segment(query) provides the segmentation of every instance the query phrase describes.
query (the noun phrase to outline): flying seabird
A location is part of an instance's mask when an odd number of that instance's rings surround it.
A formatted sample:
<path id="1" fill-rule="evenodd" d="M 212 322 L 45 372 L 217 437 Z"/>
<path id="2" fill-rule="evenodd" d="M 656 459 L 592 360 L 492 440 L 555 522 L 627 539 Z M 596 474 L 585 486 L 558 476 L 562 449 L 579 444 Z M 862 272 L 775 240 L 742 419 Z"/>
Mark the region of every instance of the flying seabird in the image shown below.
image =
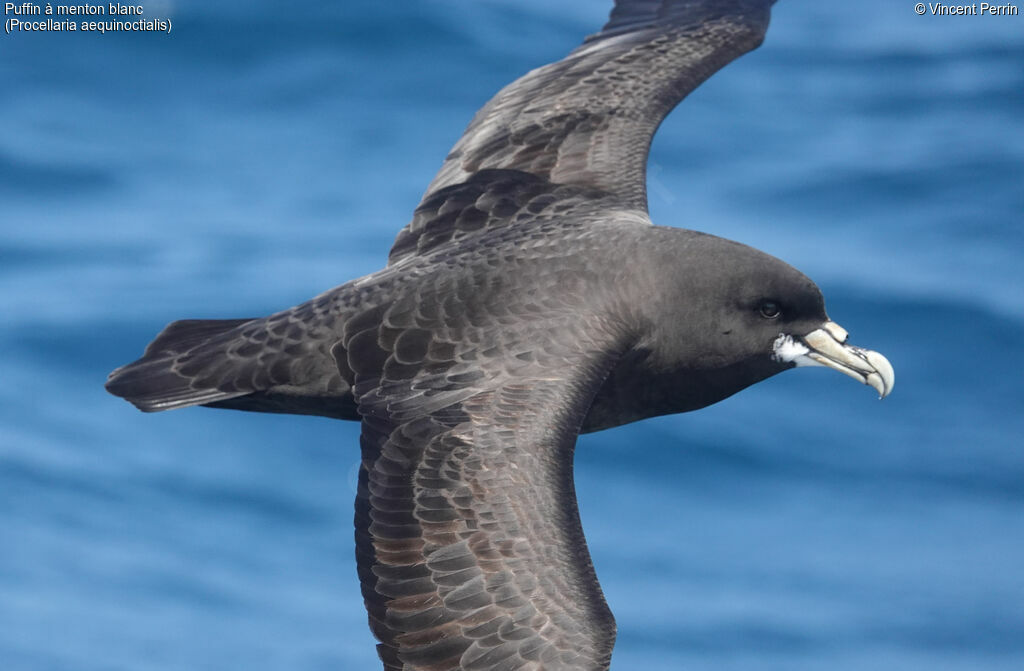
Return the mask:
<path id="1" fill-rule="evenodd" d="M 792 366 L 827 366 L 869 385 L 883 398 L 893 389 L 894 371 L 883 355 L 848 344 L 846 332 L 827 317 L 821 292 L 809 278 L 780 260 L 744 245 L 696 231 L 652 225 L 647 213 L 645 173 L 649 144 L 659 123 L 680 100 L 720 68 L 763 42 L 773 0 L 617 0 L 606 26 L 563 59 L 535 70 L 505 87 L 475 115 L 393 245 L 386 267 L 267 318 L 177 321 L 164 328 L 139 360 L 113 371 L 106 388 L 148 412 L 199 405 L 257 411 L 320 415 L 361 422 L 361 463 L 355 508 L 356 552 L 363 595 L 385 670 L 597 670 L 609 667 L 616 626 L 597 581 L 578 516 L 573 479 L 573 452 L 578 435 L 658 415 L 701 409 Z"/>

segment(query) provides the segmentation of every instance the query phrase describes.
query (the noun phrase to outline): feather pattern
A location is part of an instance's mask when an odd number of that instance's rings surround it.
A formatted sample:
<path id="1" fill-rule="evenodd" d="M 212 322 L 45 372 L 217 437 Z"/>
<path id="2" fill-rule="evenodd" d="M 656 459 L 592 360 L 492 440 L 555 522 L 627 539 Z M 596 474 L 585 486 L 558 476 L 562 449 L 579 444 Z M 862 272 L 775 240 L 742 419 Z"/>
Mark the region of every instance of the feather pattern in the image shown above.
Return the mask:
<path id="1" fill-rule="evenodd" d="M 767 27 L 772 0 L 618 0 L 605 27 L 562 60 L 532 71 L 502 89 L 477 113 L 428 188 L 425 199 L 438 190 L 465 181 L 469 175 L 485 169 L 514 169 L 534 174 L 556 184 L 587 185 L 615 195 L 622 203 L 646 212 L 645 168 L 651 139 L 664 117 L 688 94 L 723 66 L 762 43 Z"/>
<path id="2" fill-rule="evenodd" d="M 542 308 L 527 325 L 496 336 L 498 312 L 487 315 L 478 327 L 459 326 L 453 315 L 430 321 L 397 312 L 385 315 L 380 325 L 350 335 L 346 347 L 355 369 L 355 388 L 362 420 L 362 457 L 355 515 L 358 567 L 371 627 L 380 641 L 379 652 L 387 670 L 477 670 L 602 669 L 609 663 L 616 628 L 596 580 L 579 521 L 572 476 L 572 456 L 578 432 L 594 393 L 614 363 L 616 348 L 595 319 L 586 330 L 558 317 L 555 307 Z M 578 346 L 568 348 L 562 340 L 567 332 L 576 335 Z M 382 369 L 359 362 L 384 360 Z M 505 307 L 514 314 L 525 306 L 512 304 Z M 453 347 L 452 330 L 463 330 Z"/>

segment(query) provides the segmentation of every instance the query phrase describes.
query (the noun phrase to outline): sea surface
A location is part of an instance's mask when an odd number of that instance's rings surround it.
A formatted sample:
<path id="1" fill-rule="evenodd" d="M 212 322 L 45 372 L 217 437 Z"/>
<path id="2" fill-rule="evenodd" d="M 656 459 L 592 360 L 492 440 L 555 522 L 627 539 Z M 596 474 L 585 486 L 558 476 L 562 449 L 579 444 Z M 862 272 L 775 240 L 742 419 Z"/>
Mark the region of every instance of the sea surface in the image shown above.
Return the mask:
<path id="1" fill-rule="evenodd" d="M 565 54 L 605 20 L 609 3 L 592 0 L 456 0 L 282 4 L 268 1 L 142 0 L 146 17 L 170 17 L 172 33 L 0 33 L 0 670 L 9 671 L 363 670 L 379 668 L 359 594 L 353 557 L 352 505 L 357 459 L 357 426 L 330 420 L 195 409 L 146 416 L 102 390 L 108 371 L 135 358 L 166 323 L 179 318 L 260 317 L 383 266 L 389 245 L 474 111 L 514 77 Z M 779 0 L 765 46 L 724 69 L 677 108 L 656 137 L 649 169 L 651 212 L 657 223 L 700 229 L 751 244 L 794 264 L 822 286 L 831 316 L 851 332 L 851 341 L 884 353 L 897 369 L 896 391 L 885 400 L 835 372 L 807 369 L 785 373 L 708 409 L 585 436 L 577 452 L 576 480 L 589 547 L 619 627 L 613 670 L 1024 670 L 1024 16 L 918 16 L 909 1 L 813 2 Z"/>

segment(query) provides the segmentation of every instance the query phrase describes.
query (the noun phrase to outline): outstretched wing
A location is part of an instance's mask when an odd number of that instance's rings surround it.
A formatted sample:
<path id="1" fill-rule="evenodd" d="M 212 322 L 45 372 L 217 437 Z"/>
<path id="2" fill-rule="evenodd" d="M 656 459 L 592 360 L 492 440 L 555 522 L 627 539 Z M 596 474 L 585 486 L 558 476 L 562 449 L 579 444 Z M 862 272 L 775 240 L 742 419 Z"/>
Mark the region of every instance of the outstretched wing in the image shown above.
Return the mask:
<path id="1" fill-rule="evenodd" d="M 549 668 L 590 671 L 608 666 L 616 629 L 596 579 L 579 522 L 572 476 L 572 455 L 582 402 L 564 406 L 565 382 L 528 379 L 482 391 L 438 416 L 430 415 L 398 424 L 364 419 L 362 438 L 363 459 L 356 508 L 357 557 L 365 601 L 382 658 L 388 671 L 413 669 L 503 671 Z"/>
<path id="2" fill-rule="evenodd" d="M 492 245 L 512 235 L 522 236 L 521 244 L 531 235 L 548 235 L 553 227 L 558 227 L 560 240 L 579 233 L 596 221 L 614 220 L 620 224 L 650 225 L 649 219 L 643 214 L 625 210 L 613 197 L 594 188 L 555 184 L 530 174 L 513 170 L 483 170 L 469 177 L 466 182 L 439 190 L 423 201 L 416 210 L 412 222 L 400 231 L 389 253 L 388 265 L 394 265 L 406 259 L 426 255 L 441 247 L 455 248 L 460 244 L 482 244 L 485 239 Z"/>
<path id="3" fill-rule="evenodd" d="M 522 170 L 554 183 L 583 185 L 607 191 L 634 208 L 646 210 L 645 170 L 651 137 L 665 116 L 689 93 L 719 69 L 762 43 L 774 0 L 618 0 L 605 27 L 562 60 L 534 70 L 504 88 L 478 112 L 428 188 L 425 199 L 438 190 L 465 181 L 469 175 L 485 169 Z"/>
<path id="4" fill-rule="evenodd" d="M 591 670 L 608 668 L 616 628 L 596 580 L 579 521 L 572 475 L 573 451 L 581 422 L 616 356 L 592 319 L 562 320 L 527 295 L 508 303 L 481 301 L 455 287 L 438 306 L 420 298 L 369 313 L 346 326 L 344 364 L 353 370 L 362 424 L 362 457 L 355 517 L 358 566 L 364 597 L 385 669 L 513 671 L 546 669 Z M 458 307 L 463 299 L 475 303 L 468 309 Z"/>

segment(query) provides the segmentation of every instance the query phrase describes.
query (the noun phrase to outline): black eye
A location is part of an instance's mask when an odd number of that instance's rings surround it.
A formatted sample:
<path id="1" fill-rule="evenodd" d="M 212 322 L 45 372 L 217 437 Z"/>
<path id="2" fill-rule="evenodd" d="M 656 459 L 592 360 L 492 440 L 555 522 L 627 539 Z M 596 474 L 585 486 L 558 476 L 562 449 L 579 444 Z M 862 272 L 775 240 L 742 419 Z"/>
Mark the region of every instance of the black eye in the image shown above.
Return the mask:
<path id="1" fill-rule="evenodd" d="M 776 319 L 781 313 L 781 308 L 777 302 L 770 300 L 762 300 L 759 306 L 760 313 L 764 318 L 771 319 Z"/>

